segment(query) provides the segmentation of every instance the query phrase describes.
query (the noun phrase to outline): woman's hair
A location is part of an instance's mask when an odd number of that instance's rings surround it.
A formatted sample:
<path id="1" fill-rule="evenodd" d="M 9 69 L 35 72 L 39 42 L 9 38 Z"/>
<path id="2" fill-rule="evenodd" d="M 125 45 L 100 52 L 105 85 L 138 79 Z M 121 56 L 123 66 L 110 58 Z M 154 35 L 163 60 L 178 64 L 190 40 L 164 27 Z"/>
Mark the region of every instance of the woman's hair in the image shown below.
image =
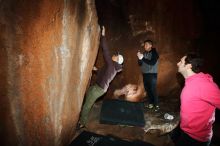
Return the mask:
<path id="1" fill-rule="evenodd" d="M 192 66 L 192 71 L 196 73 L 199 73 L 200 72 L 203 65 L 204 60 L 201 58 L 199 54 L 192 52 L 193 53 L 189 53 L 186 55 L 185 64 L 191 64 Z"/>

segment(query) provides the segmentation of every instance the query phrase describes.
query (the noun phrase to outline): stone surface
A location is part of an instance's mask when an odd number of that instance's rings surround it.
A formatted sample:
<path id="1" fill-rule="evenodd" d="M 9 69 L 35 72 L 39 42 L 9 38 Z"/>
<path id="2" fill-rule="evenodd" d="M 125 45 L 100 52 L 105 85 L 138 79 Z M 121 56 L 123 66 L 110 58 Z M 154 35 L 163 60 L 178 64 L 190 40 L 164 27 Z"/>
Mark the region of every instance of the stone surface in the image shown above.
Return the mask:
<path id="1" fill-rule="evenodd" d="M 147 0 L 140 0 L 136 1 L 130 0 L 96 0 L 97 12 L 100 22 L 106 26 L 106 31 L 112 52 L 118 51 L 124 55 L 124 69 L 122 73 L 116 77 L 116 78 L 112 83 L 108 93 L 109 95 L 116 89 L 122 88 L 125 84 L 139 84 L 142 80 L 140 69 L 137 63 L 137 57 L 136 55 L 138 50 L 144 51 L 142 44 L 145 39 L 152 39 L 154 43 L 154 47 L 158 50 L 160 56 L 159 60 L 158 91 L 160 96 L 169 96 L 173 90 L 179 88 L 176 77 L 177 68 L 176 65 L 179 60 L 186 52 L 196 50 L 195 42 L 202 34 L 200 12 L 198 7 L 196 7 L 193 1 L 189 0 L 182 1 L 168 0 L 159 1 Z M 97 66 L 102 63 L 102 57 L 100 53 L 97 62 Z"/>
<path id="2" fill-rule="evenodd" d="M 219 42 L 219 6 L 216 1 L 166 0 L 161 1 L 149 0 L 73 0 L 0 0 L 0 117 L 0 145 L 14 146 L 17 145 L 36 145 L 53 146 L 68 145 L 75 134 L 75 129 L 85 92 L 89 85 L 93 64 L 96 62 L 97 67 L 102 66 L 103 62 L 102 52 L 100 50 L 96 61 L 96 56 L 98 51 L 99 37 L 99 28 L 97 21 L 101 24 L 106 26 L 106 31 L 112 54 L 118 50 L 124 55 L 125 59 L 123 72 L 117 75 L 111 84 L 105 98 L 111 98 L 114 90 L 119 89 L 128 83 L 139 84 L 143 80 L 137 64 L 136 51 L 141 48 L 141 43 L 144 39 L 149 38 L 153 39 L 160 54 L 160 58 L 158 80 L 158 93 L 161 98 L 165 97 L 168 102 L 173 96 L 175 101 L 179 99 L 179 92 L 183 83 L 181 78 L 176 73 L 176 64 L 180 57 L 189 51 L 194 50 L 198 51 L 207 58 L 206 67 L 206 71 L 213 75 L 218 84 L 220 83 L 219 56 L 218 50 Z M 136 138 L 157 143 L 161 140 L 168 141 L 167 136 L 156 130 L 150 130 L 145 134 L 144 129 L 133 127 L 117 127 L 114 129 L 110 126 L 102 125 L 105 132 L 112 133 L 117 133 L 125 138 Z M 159 122 L 165 112 L 175 114 L 179 111 L 175 108 L 157 114 Z M 216 134 L 216 141 L 219 139 L 218 128 Z M 166 106 L 166 102 L 161 102 L 161 107 Z M 99 20 L 97 17 L 95 7 L 97 9 Z M 90 126 L 94 127 L 98 125 L 96 123 Z M 92 78 L 91 83 L 95 82 Z M 153 125 L 152 121 L 149 125 Z"/>
<path id="3" fill-rule="evenodd" d="M 99 34 L 100 30 L 96 13 L 95 4 L 93 0 L 74 1 L 70 0 L 9 0 L 5 1 L 0 1 L 0 75 L 0 92 L 1 96 L 0 101 L 1 104 L 0 109 L 0 145 L 13 146 L 19 145 L 22 146 L 55 146 L 68 145 L 75 133 L 75 128 L 79 115 L 84 96 L 85 91 L 89 82 L 93 66 L 97 55 L 99 42 Z"/>
<path id="4" fill-rule="evenodd" d="M 90 114 L 89 118 L 89 122 L 86 129 L 82 129 L 78 130 L 76 136 L 80 134 L 83 130 L 87 130 L 98 134 L 105 135 L 110 135 L 126 140 L 130 141 L 137 140 L 145 141 L 153 144 L 156 146 L 173 146 L 173 142 L 171 140 L 169 136 L 169 133 L 178 125 L 179 121 L 179 101 L 174 98 L 169 98 L 163 97 L 161 100 L 160 107 L 161 109 L 157 112 L 152 111 L 145 108 L 144 112 L 146 125 L 142 127 L 131 126 L 121 125 L 99 124 L 100 112 L 103 100 L 99 100 L 93 107 Z M 174 116 L 174 119 L 169 121 L 164 119 L 164 113 L 168 113 Z"/>

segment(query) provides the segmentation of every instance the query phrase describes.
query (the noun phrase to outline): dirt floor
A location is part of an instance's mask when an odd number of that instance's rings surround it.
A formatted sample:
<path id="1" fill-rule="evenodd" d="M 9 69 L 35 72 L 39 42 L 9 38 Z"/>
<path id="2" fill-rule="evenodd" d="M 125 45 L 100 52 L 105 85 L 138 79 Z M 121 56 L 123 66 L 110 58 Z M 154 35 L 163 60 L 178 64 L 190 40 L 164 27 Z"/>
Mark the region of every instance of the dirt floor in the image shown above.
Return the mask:
<path id="1" fill-rule="evenodd" d="M 152 111 L 148 109 L 144 108 L 144 114 L 146 122 L 145 127 L 130 126 L 120 125 L 100 124 L 99 119 L 100 121 L 100 113 L 103 100 L 101 100 L 97 101 L 93 107 L 89 117 L 89 121 L 85 128 L 84 128 L 77 130 L 75 137 L 77 137 L 81 132 L 85 130 L 88 131 L 98 134 L 103 135 L 110 135 L 124 140 L 131 141 L 138 140 L 150 143 L 156 146 L 174 146 L 174 145 L 169 135 L 170 132 L 178 125 L 179 121 L 179 105 L 178 100 L 174 99 L 163 98 L 161 103 L 160 101 L 160 109 L 158 112 Z M 213 141 L 211 145 L 212 146 L 220 146 L 219 142 L 219 138 L 218 136 L 220 129 L 219 122 L 214 123 L 214 134 Z M 164 113 L 168 113 L 174 116 L 174 120 L 165 120 L 164 117 Z"/>
<path id="2" fill-rule="evenodd" d="M 90 112 L 89 122 L 85 129 L 81 129 L 77 132 L 76 136 L 80 134 L 83 130 L 86 130 L 97 134 L 106 135 L 111 135 L 118 138 L 129 141 L 138 140 L 144 141 L 152 144 L 156 146 L 173 146 L 173 144 L 168 134 L 169 132 L 175 128 L 178 123 L 179 119 L 178 116 L 178 112 L 173 112 L 176 107 L 166 104 L 164 98 L 164 102 L 161 103 L 160 106 L 161 109 L 157 112 L 150 110 L 149 110 L 145 108 L 144 111 L 144 115 L 146 120 L 146 124 L 145 127 L 127 126 L 120 125 L 100 124 L 99 120 L 100 118 L 100 113 L 103 100 L 98 100 L 100 101 L 96 102 L 92 109 L 91 114 Z M 170 121 L 168 121 L 164 119 L 164 114 L 167 113 L 174 115 L 174 120 Z M 169 104 L 174 104 L 171 102 L 169 102 Z M 175 102 L 177 101 L 172 101 Z"/>

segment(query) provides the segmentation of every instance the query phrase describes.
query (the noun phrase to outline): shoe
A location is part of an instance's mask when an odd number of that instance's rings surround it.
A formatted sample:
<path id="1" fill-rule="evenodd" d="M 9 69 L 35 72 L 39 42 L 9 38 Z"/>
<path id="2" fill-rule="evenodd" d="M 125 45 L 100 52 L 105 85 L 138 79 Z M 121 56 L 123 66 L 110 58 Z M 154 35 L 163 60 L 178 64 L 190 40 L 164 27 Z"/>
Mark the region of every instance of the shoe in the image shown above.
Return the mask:
<path id="1" fill-rule="evenodd" d="M 85 128 L 85 125 L 84 125 L 80 123 L 78 123 L 76 127 L 76 130 L 81 130 L 79 129 Z"/>
<path id="2" fill-rule="evenodd" d="M 156 112 L 160 110 L 160 107 L 157 105 L 156 104 L 154 111 Z"/>
<path id="3" fill-rule="evenodd" d="M 146 108 L 151 109 L 154 107 L 153 104 L 148 104 L 146 107 Z"/>

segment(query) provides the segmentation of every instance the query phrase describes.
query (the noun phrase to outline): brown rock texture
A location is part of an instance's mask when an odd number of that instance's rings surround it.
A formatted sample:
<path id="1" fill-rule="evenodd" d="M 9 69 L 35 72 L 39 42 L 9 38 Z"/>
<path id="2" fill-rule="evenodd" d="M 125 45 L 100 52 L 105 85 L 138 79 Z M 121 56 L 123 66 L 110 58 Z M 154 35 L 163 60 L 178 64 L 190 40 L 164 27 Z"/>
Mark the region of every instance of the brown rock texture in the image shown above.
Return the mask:
<path id="1" fill-rule="evenodd" d="M 159 96 L 170 96 L 174 90 L 178 90 L 179 86 L 176 79 L 177 67 L 176 65 L 180 58 L 187 52 L 196 50 L 196 40 L 200 37 L 202 32 L 201 17 L 198 7 L 193 1 L 189 0 L 184 1 L 178 0 L 177 1 L 171 0 L 156 1 L 150 0 L 140 0 L 136 1 L 130 0 L 96 0 L 97 10 L 100 21 L 100 23 L 106 25 L 107 31 L 107 35 L 109 38 L 109 43 L 113 52 L 118 51 L 123 54 L 125 58 L 124 65 L 124 69 L 122 73 L 116 77 L 111 86 L 109 91 L 108 96 L 112 96 L 111 92 L 128 84 L 137 84 L 141 81 L 142 83 L 142 76 L 137 61 L 137 57 L 136 55 L 138 50 L 144 51 L 142 44 L 145 39 L 152 39 L 154 43 L 154 47 L 158 50 L 160 56 L 159 60 L 158 83 L 158 92 Z M 97 65 L 101 62 L 97 61 Z"/>
<path id="2" fill-rule="evenodd" d="M 68 145 L 75 133 L 75 127 L 78 119 L 86 88 L 89 81 L 98 50 L 100 29 L 98 24 L 94 0 L 72 0 L 10 0 L 4 1 L 0 0 L 0 63 L 1 67 L 0 76 L 0 94 L 1 96 L 0 101 L 1 105 L 0 110 L 0 129 L 1 145 L 14 146 L 18 145 L 23 146 L 55 146 Z"/>
<path id="3" fill-rule="evenodd" d="M 141 45 L 144 39 L 152 39 L 160 55 L 159 63 L 158 84 L 158 91 L 159 99 L 166 99 L 169 104 L 173 99 L 174 101 L 167 112 L 178 112 L 179 104 L 177 104 L 181 87 L 183 80 L 177 73 L 177 69 L 176 64 L 183 55 L 190 51 L 197 51 L 203 55 L 207 59 L 205 67 L 219 84 L 219 38 L 219 24 L 218 18 L 219 6 L 214 2 L 193 0 L 163 0 L 159 1 L 151 0 L 37 0 L 0 0 L 0 119 L 0 145 L 7 146 L 59 146 L 68 145 L 75 135 L 75 130 L 82 104 L 84 95 L 88 86 L 95 81 L 96 75 L 91 73 L 94 63 L 99 69 L 104 63 L 101 49 L 98 53 L 99 45 L 99 38 L 100 28 L 98 24 L 105 25 L 107 38 L 111 53 L 120 52 L 124 57 L 124 70 L 116 76 L 110 85 L 109 89 L 103 98 L 111 98 L 115 89 L 120 89 L 128 84 L 133 84 L 138 85 L 142 84 L 142 76 L 139 68 L 137 64 L 137 58 L 136 54 L 139 49 L 143 51 Z M 166 106 L 166 102 L 160 100 L 161 107 Z M 128 132 L 121 127 L 123 134 Z M 97 125 L 90 123 L 93 127 Z M 177 108 L 171 109 L 176 106 Z"/>

